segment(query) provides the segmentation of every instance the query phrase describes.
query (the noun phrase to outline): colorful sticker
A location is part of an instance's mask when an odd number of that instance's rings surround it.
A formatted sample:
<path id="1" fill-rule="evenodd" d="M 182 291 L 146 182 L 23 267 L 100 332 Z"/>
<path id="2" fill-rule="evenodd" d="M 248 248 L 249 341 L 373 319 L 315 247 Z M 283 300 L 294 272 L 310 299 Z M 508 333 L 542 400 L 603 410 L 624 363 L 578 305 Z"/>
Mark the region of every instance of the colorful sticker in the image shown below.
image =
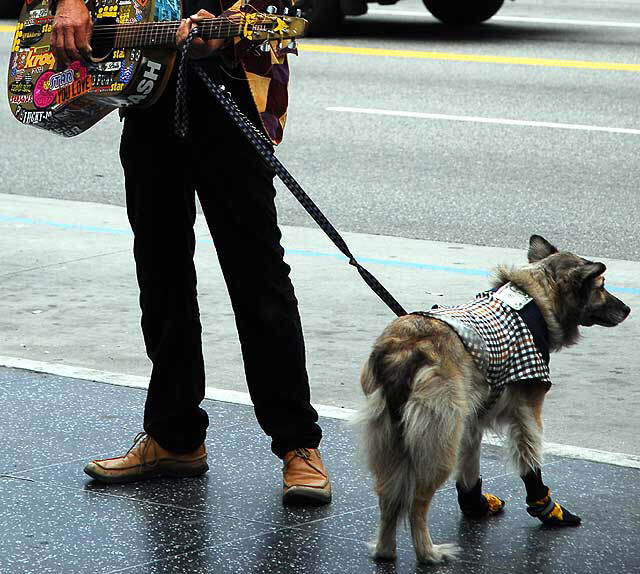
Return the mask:
<path id="1" fill-rule="evenodd" d="M 22 35 L 20 43 L 20 47 L 29 47 L 34 45 L 38 43 L 43 37 L 45 33 L 44 26 L 41 24 L 31 24 L 24 27 L 22 31 Z M 50 24 L 49 27 L 50 32 Z"/>
<path id="2" fill-rule="evenodd" d="M 128 83 L 131 78 L 132 73 L 135 65 L 136 64 L 132 63 L 128 66 L 124 67 L 121 68 L 119 77 L 119 81 L 123 83 Z"/>
<path id="3" fill-rule="evenodd" d="M 131 5 L 121 5 L 118 14 L 118 22 L 121 24 L 127 23 L 136 19 L 131 17 L 132 8 Z"/>
<path id="4" fill-rule="evenodd" d="M 33 94 L 33 102 L 37 108 L 47 108 L 53 103 L 56 97 L 55 92 L 49 89 L 50 80 L 55 74 L 51 71 L 47 71 L 41 74 L 36 83 Z"/>
<path id="5" fill-rule="evenodd" d="M 16 109 L 15 114 L 18 120 L 25 124 L 33 124 L 41 122 L 48 119 L 52 117 L 52 111 L 30 111 L 26 110 L 19 105 Z"/>
<path id="6" fill-rule="evenodd" d="M 118 5 L 112 5 L 108 6 L 103 6 L 99 8 L 96 17 L 97 19 L 106 18 L 111 18 L 116 19 L 118 16 Z"/>
<path id="7" fill-rule="evenodd" d="M 9 93 L 16 95 L 31 94 L 34 90 L 34 84 L 33 86 L 31 75 L 21 75 L 15 78 L 17 80 L 9 84 L 8 89 Z"/>
<path id="8" fill-rule="evenodd" d="M 20 104 L 31 103 L 33 100 L 33 94 L 25 94 L 19 95 L 9 94 L 9 102 L 12 104 Z"/>
<path id="9" fill-rule="evenodd" d="M 180 4 L 179 0 L 156 0 L 155 5 L 155 21 L 165 21 L 169 20 L 171 21 L 180 19 Z"/>
<path id="10" fill-rule="evenodd" d="M 87 69 L 78 61 L 73 61 L 67 69 L 57 73 L 49 70 L 41 74 L 36 83 L 34 90 L 33 101 L 36 107 L 41 109 L 50 107 L 54 102 L 60 103 L 81 94 L 78 92 L 84 89 L 84 85 L 78 85 L 76 89 L 70 90 L 71 95 L 67 96 L 66 92 L 64 99 L 58 96 L 58 92 L 68 87 L 71 88 L 77 81 L 82 80 L 87 77 Z M 86 91 L 91 88 L 91 81 L 89 87 Z"/>
<path id="11" fill-rule="evenodd" d="M 18 22 L 15 33 L 11 51 L 12 53 L 20 51 L 22 37 L 23 23 Z"/>
<path id="12" fill-rule="evenodd" d="M 32 69 L 40 67 L 44 67 L 44 69 L 54 69 L 56 62 L 55 57 L 51 51 L 49 46 L 42 46 L 44 47 L 31 48 L 27 55 L 24 68 L 28 69 Z"/>
<path id="13" fill-rule="evenodd" d="M 29 13 L 29 18 L 37 19 L 42 18 L 47 18 L 48 16 L 48 10 L 44 8 L 40 8 L 42 9 L 31 10 Z"/>
<path id="14" fill-rule="evenodd" d="M 89 75 L 75 81 L 70 85 L 60 89 L 61 90 L 56 91 L 56 104 L 63 104 L 84 94 L 89 92 L 92 86 L 92 77 Z"/>

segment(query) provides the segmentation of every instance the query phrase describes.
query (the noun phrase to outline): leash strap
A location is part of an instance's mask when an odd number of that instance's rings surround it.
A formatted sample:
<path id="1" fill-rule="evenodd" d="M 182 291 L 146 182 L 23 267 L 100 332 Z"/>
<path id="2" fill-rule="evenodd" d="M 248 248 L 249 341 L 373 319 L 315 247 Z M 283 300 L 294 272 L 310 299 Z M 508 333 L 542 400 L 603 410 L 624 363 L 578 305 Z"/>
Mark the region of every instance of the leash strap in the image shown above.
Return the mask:
<path id="1" fill-rule="evenodd" d="M 335 228 L 275 155 L 272 143 L 263 132 L 257 128 L 245 114 L 241 111 L 228 93 L 214 83 L 202 67 L 197 62 L 191 62 L 191 67 L 204 83 L 215 99 L 241 131 L 263 160 L 275 173 L 308 213 L 342 253 L 347 257 L 349 264 L 355 267 L 364 281 L 397 316 L 407 315 L 406 311 L 381 283 L 355 259 L 346 243 Z M 181 137 L 186 137 L 188 130 L 187 75 L 188 49 L 193 39 L 197 34 L 197 29 L 193 28 L 182 48 L 182 55 L 178 73 L 176 97 L 175 124 L 176 133 Z"/>

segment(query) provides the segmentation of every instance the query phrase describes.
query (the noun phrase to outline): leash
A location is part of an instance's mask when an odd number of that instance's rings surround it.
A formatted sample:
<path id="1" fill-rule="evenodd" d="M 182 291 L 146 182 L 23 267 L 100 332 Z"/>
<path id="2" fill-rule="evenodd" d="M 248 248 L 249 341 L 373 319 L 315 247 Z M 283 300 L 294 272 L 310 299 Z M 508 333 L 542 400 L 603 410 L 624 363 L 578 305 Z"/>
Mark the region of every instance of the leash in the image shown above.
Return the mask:
<path id="1" fill-rule="evenodd" d="M 272 142 L 262 130 L 258 129 L 240 109 L 232 98 L 230 93 L 224 90 L 224 86 L 217 86 L 198 63 L 191 61 L 190 66 L 204 83 L 214 98 L 244 135 L 264 162 L 271 168 L 298 201 L 339 250 L 347 257 L 349 264 L 355 267 L 364 281 L 383 302 L 398 316 L 407 315 L 406 311 L 381 283 L 355 259 L 346 243 L 335 228 L 275 155 Z M 197 28 L 192 28 L 182 48 L 177 80 L 175 118 L 175 131 L 179 137 L 186 138 L 188 130 L 187 79 L 188 61 L 188 50 L 193 40 L 198 34 Z"/>

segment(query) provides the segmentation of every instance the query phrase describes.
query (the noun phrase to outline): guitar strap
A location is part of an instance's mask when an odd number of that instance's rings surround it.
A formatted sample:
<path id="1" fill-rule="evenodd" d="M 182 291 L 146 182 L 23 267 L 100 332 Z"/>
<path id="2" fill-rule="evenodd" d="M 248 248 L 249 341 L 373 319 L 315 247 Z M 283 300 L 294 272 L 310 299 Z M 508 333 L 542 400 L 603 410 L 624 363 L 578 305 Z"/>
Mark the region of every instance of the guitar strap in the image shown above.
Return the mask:
<path id="1" fill-rule="evenodd" d="M 258 129 L 240 109 L 223 86 L 217 86 L 198 63 L 191 61 L 190 66 L 205 84 L 214 98 L 241 131 L 263 160 L 275 173 L 334 244 L 347 258 L 349 264 L 355 267 L 364 281 L 397 316 L 407 315 L 406 311 L 381 283 L 355 259 L 346 243 L 335 228 L 275 155 L 272 143 L 262 130 Z M 175 119 L 175 130 L 179 137 L 186 137 L 188 129 L 187 80 L 188 49 L 192 41 L 197 34 L 197 29 L 192 29 L 182 49 L 177 81 Z"/>

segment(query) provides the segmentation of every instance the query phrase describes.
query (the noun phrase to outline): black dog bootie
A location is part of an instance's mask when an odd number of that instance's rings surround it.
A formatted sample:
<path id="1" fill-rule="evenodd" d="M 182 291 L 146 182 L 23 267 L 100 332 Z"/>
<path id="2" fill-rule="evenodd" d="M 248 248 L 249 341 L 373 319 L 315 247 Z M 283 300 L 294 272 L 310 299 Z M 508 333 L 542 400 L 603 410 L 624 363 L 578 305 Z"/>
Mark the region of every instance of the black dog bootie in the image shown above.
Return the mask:
<path id="1" fill-rule="evenodd" d="M 581 518 L 571 513 L 551 498 L 550 491 L 548 491 L 546 496 L 540 500 L 532 502 L 527 501 L 528 506 L 527 511 L 530 515 L 537 518 L 546 525 L 554 527 L 576 526 L 581 523 Z"/>
<path id="2" fill-rule="evenodd" d="M 506 502 L 491 494 L 486 493 L 482 494 L 482 479 L 479 479 L 477 483 L 469 490 L 464 490 L 460 483 L 456 483 L 456 487 L 458 495 L 458 503 L 462 512 L 466 517 L 478 519 L 497 514 L 502 511 Z"/>

